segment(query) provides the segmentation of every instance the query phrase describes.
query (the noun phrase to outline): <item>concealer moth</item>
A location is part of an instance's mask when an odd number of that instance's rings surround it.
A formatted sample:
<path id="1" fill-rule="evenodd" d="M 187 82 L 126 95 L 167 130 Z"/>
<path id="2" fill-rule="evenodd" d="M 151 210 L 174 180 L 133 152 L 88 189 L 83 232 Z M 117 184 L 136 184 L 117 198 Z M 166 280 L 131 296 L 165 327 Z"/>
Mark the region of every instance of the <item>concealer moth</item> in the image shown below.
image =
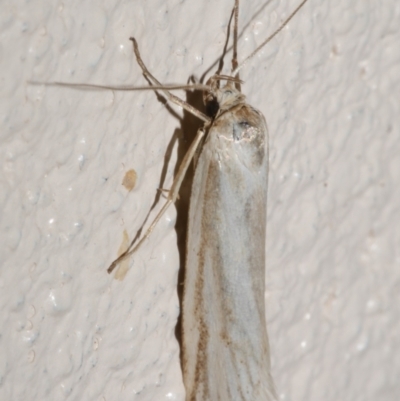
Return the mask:
<path id="1" fill-rule="evenodd" d="M 206 116 L 169 92 L 173 88 L 163 86 L 149 72 L 141 59 L 136 41 L 133 39 L 135 54 L 146 78 L 156 87 L 162 90 L 172 102 L 179 105 L 204 121 L 204 127 L 199 130 L 181 165 L 168 196 L 168 200 L 144 236 L 133 249 L 121 257 L 124 258 L 137 250 L 143 240 L 147 238 L 168 206 L 176 200 L 181 183 L 191 161 L 197 153 L 189 210 L 182 318 L 182 369 L 187 401 L 265 401 L 276 400 L 276 394 L 270 370 L 270 354 L 266 327 L 264 294 L 265 286 L 266 209 L 268 172 L 268 133 L 265 119 L 261 112 L 246 103 L 245 97 L 240 91 L 239 70 L 274 36 L 278 33 L 306 2 L 302 2 L 276 32 L 238 66 L 236 58 L 239 4 L 236 0 L 232 13 L 234 21 L 234 37 L 232 71 L 230 75 L 222 75 L 219 70 L 208 81 L 205 88 L 198 85 L 191 87 L 204 91 L 205 103 L 218 104 L 218 110 L 213 117 Z M 113 268 L 120 258 L 109 267 L 110 272 Z M 227 82 L 220 87 L 222 81 Z"/>
<path id="2" fill-rule="evenodd" d="M 232 69 L 228 76 L 218 70 L 205 84 L 183 85 L 162 85 L 148 70 L 141 58 L 136 40 L 131 37 L 137 61 L 146 79 L 152 84 L 148 87 L 116 87 L 80 84 L 52 83 L 61 86 L 126 90 L 159 90 L 174 104 L 181 107 L 203 121 L 204 125 L 198 132 L 181 164 L 168 195 L 167 200 L 141 239 L 136 243 L 131 243 L 127 251 L 112 263 L 108 269 L 109 274 L 120 262 L 133 254 L 149 236 L 168 207 L 176 201 L 181 184 L 192 159 L 196 159 L 190 202 L 183 302 L 182 361 L 183 377 L 187 401 L 266 401 L 277 400 L 270 369 L 270 356 L 266 326 L 264 297 L 265 279 L 266 208 L 268 173 L 268 133 L 265 119 L 261 112 L 246 103 L 245 97 L 240 90 L 239 70 L 289 22 L 307 0 L 303 0 L 299 5 L 272 35 L 239 64 L 237 58 L 239 0 L 235 0 L 231 18 L 234 22 Z M 176 89 L 203 91 L 205 103 L 216 105 L 218 110 L 211 116 L 206 115 L 170 92 Z"/>

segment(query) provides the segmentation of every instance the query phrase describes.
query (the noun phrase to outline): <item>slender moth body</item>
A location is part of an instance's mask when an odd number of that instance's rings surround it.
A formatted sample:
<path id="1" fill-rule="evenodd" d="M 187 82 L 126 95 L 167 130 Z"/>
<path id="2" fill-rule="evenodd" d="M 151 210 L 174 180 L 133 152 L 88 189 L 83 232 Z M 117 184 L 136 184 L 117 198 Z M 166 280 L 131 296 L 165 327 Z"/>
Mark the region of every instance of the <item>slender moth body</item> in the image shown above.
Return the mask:
<path id="1" fill-rule="evenodd" d="M 231 75 L 221 75 L 219 70 L 208 80 L 207 84 L 181 85 L 162 85 L 148 70 L 141 58 L 136 40 L 132 38 L 136 58 L 146 79 L 152 84 L 148 87 L 114 87 L 97 85 L 56 83 L 46 84 L 82 88 L 129 90 L 159 90 L 172 102 L 204 121 L 205 125 L 198 132 L 182 162 L 164 205 L 144 235 L 137 243 L 132 242 L 127 250 L 107 268 L 109 273 L 122 261 L 129 257 L 148 238 L 165 211 L 177 198 L 182 181 L 192 159 L 196 158 L 196 163 L 190 203 L 183 303 L 182 359 L 183 379 L 186 391 L 186 401 L 271 401 L 277 399 L 270 371 L 270 356 L 266 326 L 264 297 L 265 279 L 266 208 L 268 171 L 268 135 L 266 122 L 262 113 L 245 102 L 245 97 L 240 90 L 239 70 L 289 22 L 307 0 L 303 0 L 274 33 L 238 65 L 237 60 L 237 41 L 239 0 L 235 0 L 233 12 L 234 22 L 234 38 Z M 199 90 L 205 92 L 205 101 L 218 106 L 215 115 L 209 117 L 169 92 L 176 89 Z M 220 81 L 227 81 L 221 89 Z"/>
<path id="2" fill-rule="evenodd" d="M 240 400 L 265 401 L 274 399 L 274 388 L 270 372 L 269 349 L 267 336 L 264 304 L 266 213 L 268 166 L 268 137 L 265 119 L 261 113 L 245 103 L 244 95 L 228 84 L 217 92 L 219 111 L 206 133 L 206 138 L 197 162 L 190 201 L 183 307 L 183 373 L 187 401 L 199 400 Z"/>

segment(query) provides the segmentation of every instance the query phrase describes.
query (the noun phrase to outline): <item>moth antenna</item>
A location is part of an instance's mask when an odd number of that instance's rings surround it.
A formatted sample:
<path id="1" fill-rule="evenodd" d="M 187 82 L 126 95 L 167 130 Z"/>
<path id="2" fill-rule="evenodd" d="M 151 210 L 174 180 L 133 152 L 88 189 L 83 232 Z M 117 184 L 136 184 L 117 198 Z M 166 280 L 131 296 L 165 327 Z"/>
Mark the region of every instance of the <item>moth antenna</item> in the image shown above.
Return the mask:
<path id="1" fill-rule="evenodd" d="M 218 68 L 215 74 L 215 75 L 219 75 L 223 69 L 224 63 L 224 58 L 228 50 L 229 41 L 230 37 L 231 27 L 232 20 L 234 16 L 234 8 L 233 8 L 230 16 L 227 28 L 227 33 L 225 42 L 222 54 L 219 60 Z M 202 79 L 204 76 L 203 74 L 203 76 Z"/>
<path id="2" fill-rule="evenodd" d="M 260 50 L 278 34 L 290 21 L 297 13 L 303 6 L 308 0 L 303 0 L 297 7 L 281 25 L 278 29 L 265 40 L 247 57 L 241 62 L 241 64 L 236 67 L 232 73 L 232 75 L 234 75 L 238 73 L 248 61 L 252 59 Z"/>
<path id="3" fill-rule="evenodd" d="M 28 81 L 28 84 L 33 85 L 55 86 L 68 87 L 73 89 L 86 90 L 111 90 L 126 91 L 163 90 L 195 90 L 204 91 L 211 90 L 209 86 L 202 84 L 165 84 L 146 86 L 114 86 L 102 85 L 79 83 L 51 82 Z"/>
<path id="4" fill-rule="evenodd" d="M 235 85 L 237 90 L 241 91 L 241 87 L 239 77 L 239 72 L 234 73 L 238 67 L 238 54 L 237 50 L 238 38 L 238 30 L 239 8 L 239 0 L 235 0 L 235 3 L 233 11 L 234 15 L 234 30 L 233 45 L 232 66 L 232 75 L 238 80 Z"/>

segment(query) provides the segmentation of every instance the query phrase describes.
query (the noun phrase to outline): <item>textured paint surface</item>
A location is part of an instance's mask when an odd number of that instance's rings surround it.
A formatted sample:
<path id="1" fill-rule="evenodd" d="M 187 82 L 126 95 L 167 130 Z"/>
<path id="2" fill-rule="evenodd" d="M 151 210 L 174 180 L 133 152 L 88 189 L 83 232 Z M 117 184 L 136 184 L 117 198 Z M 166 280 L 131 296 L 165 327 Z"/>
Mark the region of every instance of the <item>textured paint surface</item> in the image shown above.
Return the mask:
<path id="1" fill-rule="evenodd" d="M 172 207 L 143 248 L 123 282 L 114 280 L 104 271 L 117 253 L 126 228 L 131 239 L 145 218 L 159 185 L 165 154 L 176 129 L 179 137 L 181 124 L 151 93 L 94 92 L 27 86 L 28 80 L 144 85 L 145 81 L 135 62 L 129 36 L 135 35 L 150 71 L 162 82 L 186 82 L 191 73 L 199 77 L 220 55 L 232 1 L 150 0 L 65 2 L 16 0 L 2 5 L 0 24 L 1 123 L 0 136 L 0 263 L 0 400 L 184 400 L 178 349 L 174 333 L 178 313 L 177 276 L 179 261 L 174 230 L 175 212 Z M 273 373 L 279 397 L 287 401 L 394 401 L 400 398 L 398 341 L 400 329 L 400 157 L 400 68 L 400 10 L 397 0 L 381 2 L 311 0 L 283 32 L 241 73 L 248 101 L 264 113 L 270 133 L 270 166 L 268 207 L 266 304 Z M 246 56 L 297 5 L 297 1 L 271 1 L 249 26 L 239 45 L 239 58 Z M 241 27 L 245 25 L 264 1 L 241 4 Z M 128 169 L 137 171 L 137 186 L 128 194 L 120 182 Z M 164 187 L 169 187 L 176 160 L 174 151 L 168 166 Z"/>

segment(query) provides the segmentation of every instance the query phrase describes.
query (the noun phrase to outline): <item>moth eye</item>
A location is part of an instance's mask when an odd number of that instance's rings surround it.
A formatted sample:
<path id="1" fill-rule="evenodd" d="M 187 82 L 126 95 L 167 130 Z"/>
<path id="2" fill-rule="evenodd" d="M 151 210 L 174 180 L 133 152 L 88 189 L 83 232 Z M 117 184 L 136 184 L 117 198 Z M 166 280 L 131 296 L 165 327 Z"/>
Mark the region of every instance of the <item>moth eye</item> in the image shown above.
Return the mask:
<path id="1" fill-rule="evenodd" d="M 214 99 L 206 103 L 206 109 L 207 115 L 213 118 L 217 115 L 219 108 L 219 104 L 217 100 L 215 99 Z"/>

